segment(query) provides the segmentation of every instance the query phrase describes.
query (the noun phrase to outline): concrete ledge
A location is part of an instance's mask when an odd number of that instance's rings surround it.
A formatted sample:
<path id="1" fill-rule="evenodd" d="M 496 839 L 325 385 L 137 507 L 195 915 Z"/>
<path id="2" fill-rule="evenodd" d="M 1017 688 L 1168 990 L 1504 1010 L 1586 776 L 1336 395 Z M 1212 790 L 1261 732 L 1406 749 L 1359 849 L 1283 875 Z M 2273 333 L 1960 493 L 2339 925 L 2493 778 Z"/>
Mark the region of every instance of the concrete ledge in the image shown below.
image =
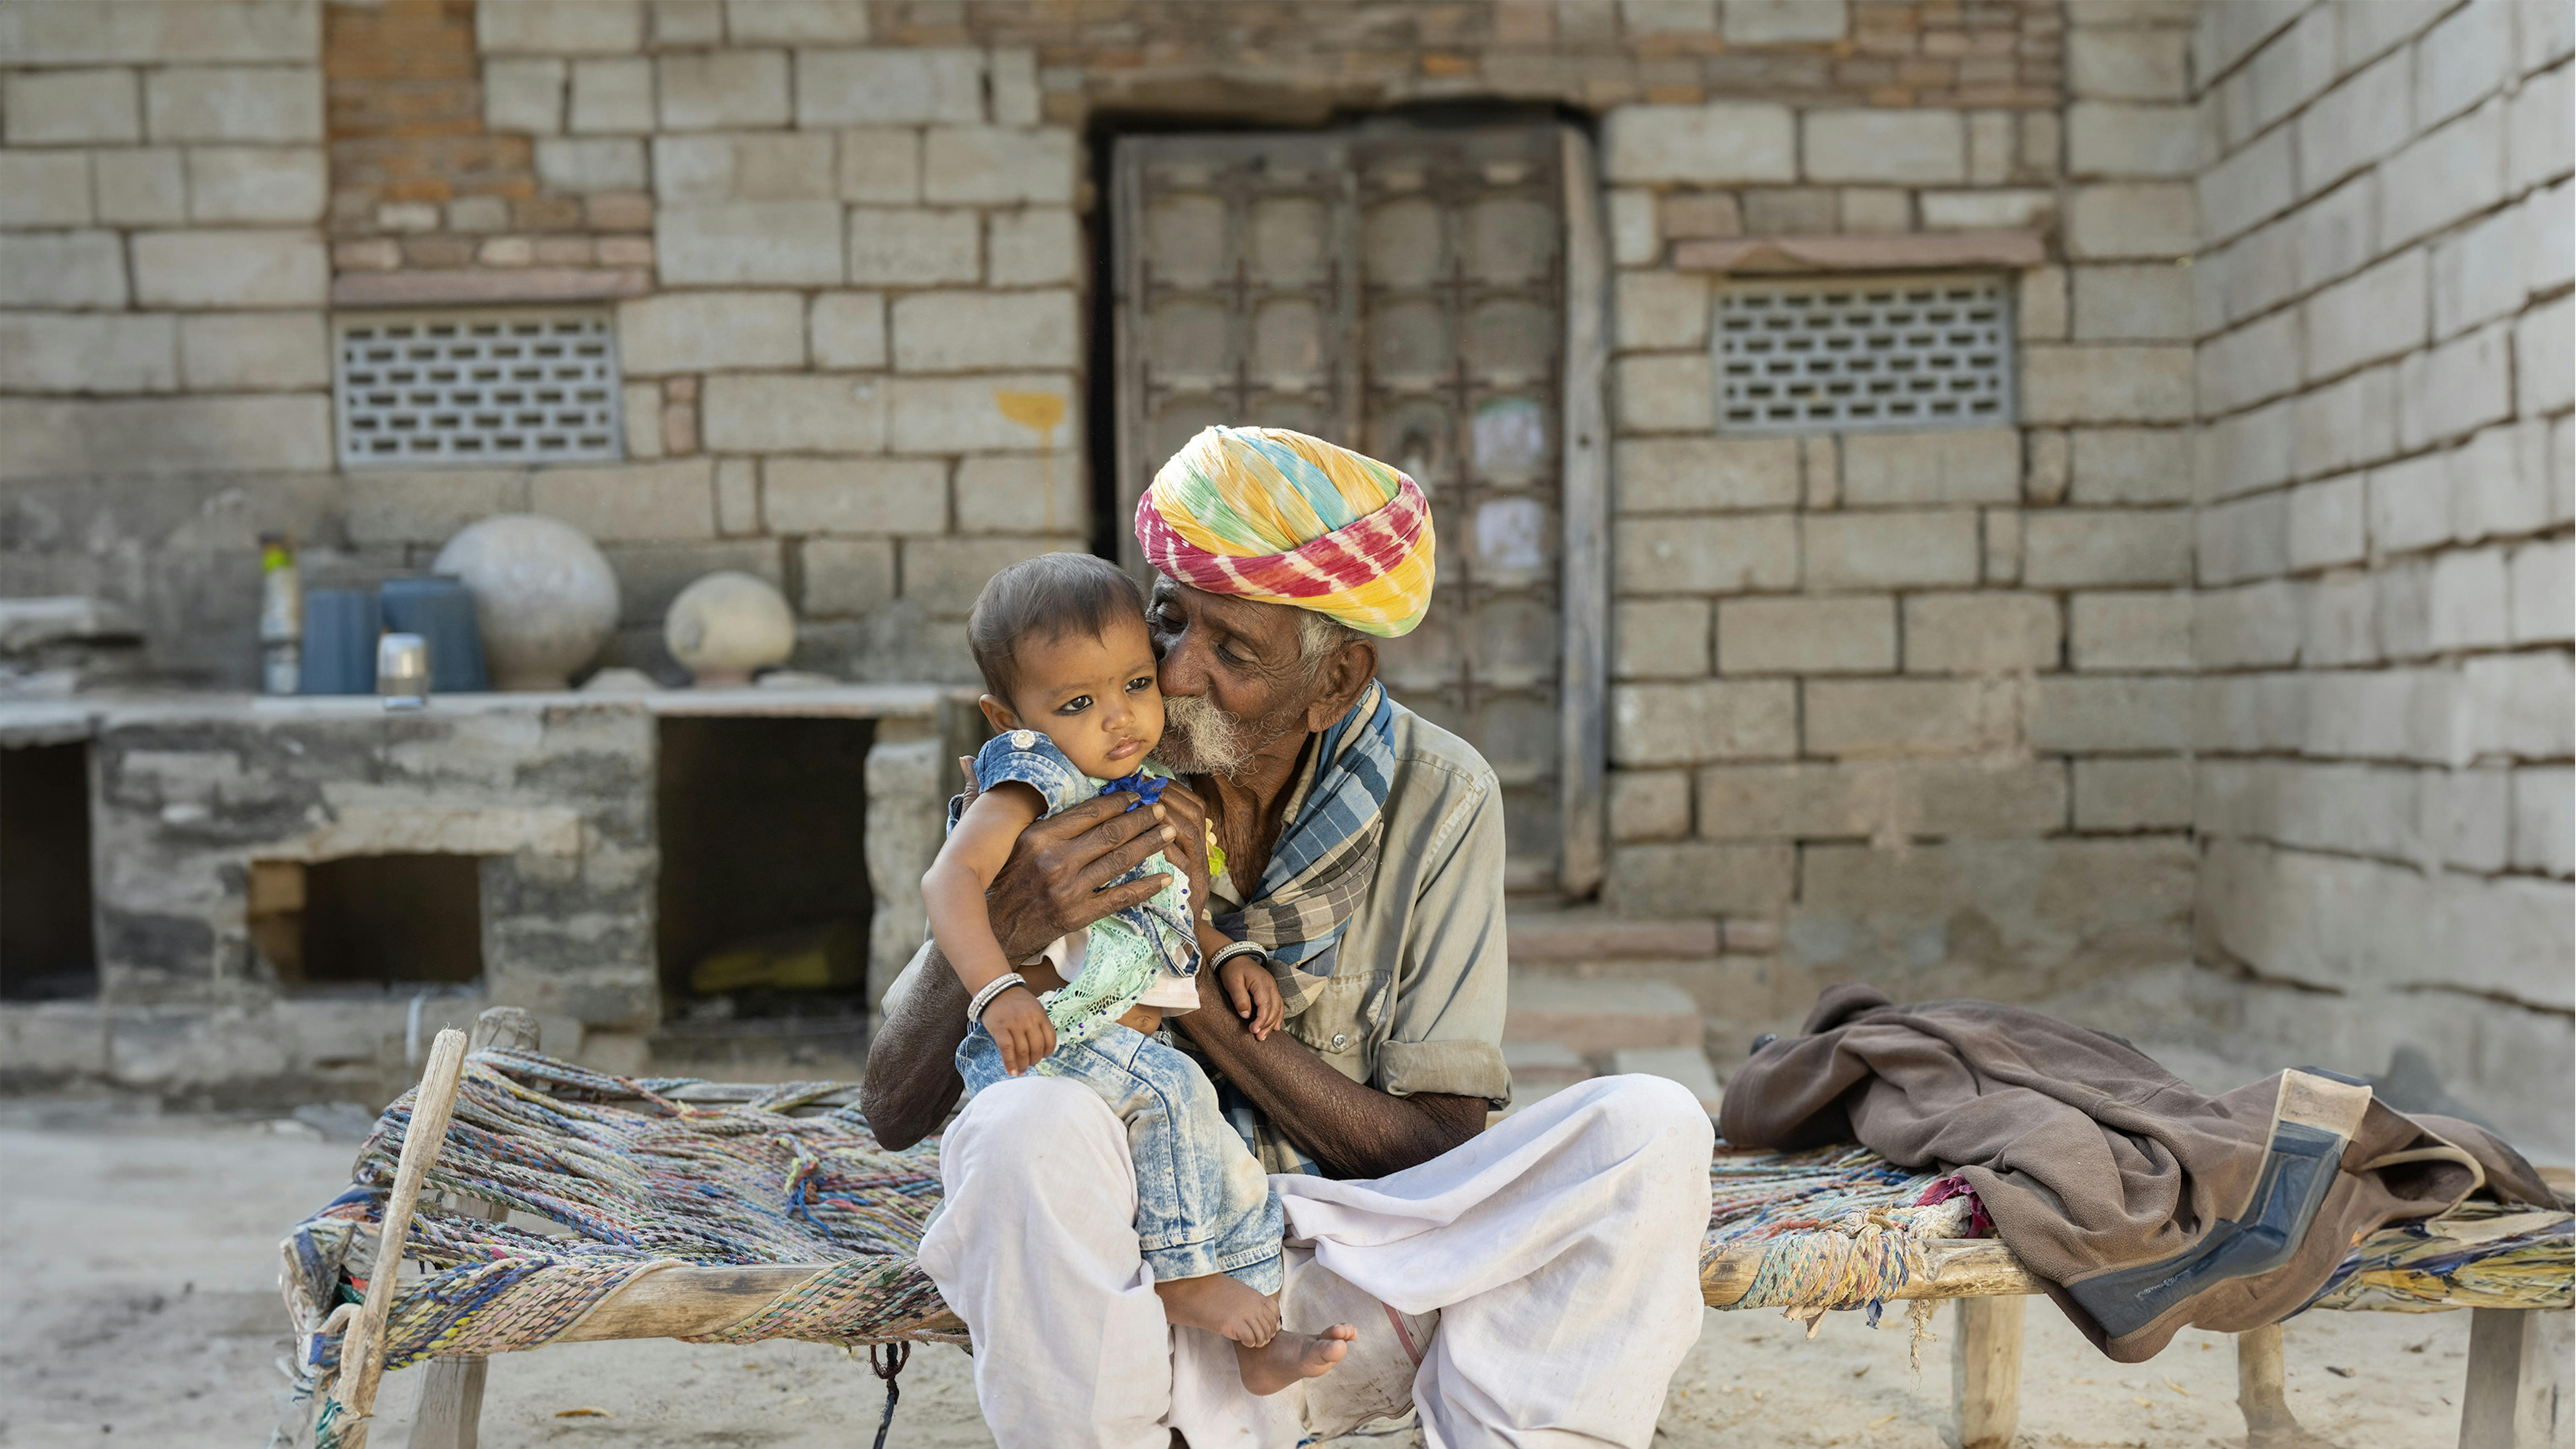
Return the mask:
<path id="1" fill-rule="evenodd" d="M 644 296 L 652 290 L 652 273 L 645 268 L 558 268 L 476 269 L 340 274 L 331 285 L 331 305 L 342 308 L 429 305 L 591 301 Z"/>
<path id="2" fill-rule="evenodd" d="M 1507 922 L 1510 959 L 1517 965 L 1561 964 L 1609 960 L 1689 960 L 1710 958 L 1719 954 L 1719 926 L 1714 919 L 1628 919 L 1590 911 L 1512 913 Z"/>
<path id="3" fill-rule="evenodd" d="M 1887 235 L 1817 235 L 1695 240 L 1676 244 L 1673 263 L 1675 270 L 1746 274 L 1783 274 L 1942 269 L 1977 266 L 2027 268 L 2046 263 L 2043 235 L 2032 230 Z"/>

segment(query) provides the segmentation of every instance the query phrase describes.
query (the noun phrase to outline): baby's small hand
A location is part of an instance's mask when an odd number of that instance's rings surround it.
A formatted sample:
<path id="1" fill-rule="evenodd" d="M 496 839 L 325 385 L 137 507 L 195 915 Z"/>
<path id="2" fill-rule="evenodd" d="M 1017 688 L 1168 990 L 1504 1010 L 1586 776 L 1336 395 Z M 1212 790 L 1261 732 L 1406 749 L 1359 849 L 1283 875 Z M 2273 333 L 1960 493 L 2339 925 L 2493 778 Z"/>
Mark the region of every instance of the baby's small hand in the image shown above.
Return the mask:
<path id="1" fill-rule="evenodd" d="M 1037 996 L 1026 988 L 1015 986 L 1005 991 L 988 1004 L 980 1020 L 1001 1049 L 1007 1073 L 1017 1077 L 1053 1052 L 1057 1036 L 1047 1013 Z"/>
<path id="2" fill-rule="evenodd" d="M 1246 1020 L 1256 1040 L 1264 1040 L 1284 1022 L 1284 1005 L 1275 982 L 1267 968 L 1256 955 L 1238 955 L 1224 962 L 1219 969 L 1220 980 L 1238 1016 Z"/>

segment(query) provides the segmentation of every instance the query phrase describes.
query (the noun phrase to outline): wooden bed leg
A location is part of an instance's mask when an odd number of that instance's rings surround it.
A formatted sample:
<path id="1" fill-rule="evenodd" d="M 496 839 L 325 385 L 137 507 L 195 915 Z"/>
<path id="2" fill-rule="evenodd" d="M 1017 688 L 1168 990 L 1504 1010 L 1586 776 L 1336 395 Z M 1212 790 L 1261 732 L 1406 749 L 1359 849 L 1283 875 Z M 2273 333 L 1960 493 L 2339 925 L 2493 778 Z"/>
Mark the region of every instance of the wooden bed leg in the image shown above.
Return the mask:
<path id="1" fill-rule="evenodd" d="M 410 1443 L 412 1449 L 478 1449 L 480 1413 L 489 1360 L 479 1356 L 434 1358 L 426 1367 L 422 1394 Z M 539 1043 L 539 1026 L 532 1014 L 515 1007 L 493 1007 L 479 1014 L 468 1039 L 471 1050 L 494 1048 L 535 1051 Z M 508 1209 L 498 1204 L 469 1199 L 458 1211 L 492 1220 L 505 1219 Z"/>
<path id="2" fill-rule="evenodd" d="M 2248 1429 L 2248 1449 L 2292 1449 L 2305 1439 L 2286 1402 L 2283 1329 L 2274 1323 L 2236 1335 L 2239 1405 Z"/>
<path id="3" fill-rule="evenodd" d="M 2515 1449 L 2525 1344 L 2529 1329 L 2529 1313 L 2525 1310 L 2476 1308 L 2472 1310 L 2471 1335 L 2462 1405 L 2459 1449 Z"/>
<path id="4" fill-rule="evenodd" d="M 2018 1294 L 1957 1299 L 1957 1340 L 1953 1355 L 1953 1376 L 1961 1449 L 2009 1449 L 2017 1430 L 2026 1297 Z"/>

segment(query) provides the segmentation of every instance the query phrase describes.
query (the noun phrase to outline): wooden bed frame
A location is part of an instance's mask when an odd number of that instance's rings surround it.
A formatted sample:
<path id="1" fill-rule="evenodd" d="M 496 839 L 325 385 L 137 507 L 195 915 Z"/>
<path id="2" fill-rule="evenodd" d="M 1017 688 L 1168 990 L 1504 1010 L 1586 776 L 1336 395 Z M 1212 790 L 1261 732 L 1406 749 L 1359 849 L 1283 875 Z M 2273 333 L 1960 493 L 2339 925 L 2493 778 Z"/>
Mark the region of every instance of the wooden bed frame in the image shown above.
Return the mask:
<path id="1" fill-rule="evenodd" d="M 2017 1429 L 2026 1302 L 2044 1289 L 1999 1241 L 1961 1240 L 1929 1248 L 1930 1272 L 1904 1286 L 1894 1298 L 1958 1300 L 1953 1385 L 1961 1449 L 2009 1449 Z M 681 1267 L 646 1275 L 596 1307 L 557 1342 L 704 1336 L 742 1320 L 824 1268 L 825 1264 Z M 2474 1308 L 2463 1399 L 2459 1449 L 2514 1449 L 2530 1311 Z M 381 1257 L 398 1255 L 431 1158 L 445 1134 L 468 1045 L 464 1032 L 440 1032 L 415 1101 L 415 1121 L 427 1130 L 408 1134 L 388 1207 Z M 2237 1335 L 2239 1405 L 2247 1421 L 2249 1449 L 2287 1449 L 2316 1442 L 2301 1432 L 2286 1402 L 2281 1327 L 2273 1325 Z M 412 1449 L 476 1449 L 487 1360 L 482 1356 L 432 1359 L 411 1440 Z M 344 1346 L 344 1370 L 332 1395 L 342 1401 L 343 1445 L 361 1449 L 383 1367 L 382 1329 L 397 1274 L 376 1273 L 363 1309 Z M 1750 1245 L 1724 1254 L 1703 1275 L 1704 1296 L 1710 1307 L 1732 1308 L 1752 1284 L 1763 1250 Z M 536 1022 L 526 1012 L 502 1006 L 480 1014 L 470 1046 L 535 1050 Z M 769 1089 L 757 1084 L 702 1084 L 663 1094 L 671 1100 L 705 1103 L 751 1100 Z M 852 1086 L 793 1110 L 812 1116 L 857 1100 Z M 952 1317 L 928 1327 L 963 1337 L 966 1325 Z M 470 1202 L 461 1208 L 498 1218 L 503 1208 Z"/>

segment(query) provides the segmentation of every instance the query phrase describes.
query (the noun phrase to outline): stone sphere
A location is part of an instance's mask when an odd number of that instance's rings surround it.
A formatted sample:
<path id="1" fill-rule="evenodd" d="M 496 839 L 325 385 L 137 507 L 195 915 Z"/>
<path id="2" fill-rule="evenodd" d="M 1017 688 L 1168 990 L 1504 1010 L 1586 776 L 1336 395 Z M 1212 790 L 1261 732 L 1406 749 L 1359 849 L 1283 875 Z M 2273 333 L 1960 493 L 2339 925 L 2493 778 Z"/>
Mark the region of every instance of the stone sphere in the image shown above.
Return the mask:
<path id="1" fill-rule="evenodd" d="M 720 571 L 695 580 L 675 598 L 666 615 L 664 639 L 673 658 L 691 670 L 700 687 L 748 685 L 755 669 L 784 663 L 795 647 L 795 617 L 783 594 L 769 582 L 741 571 Z"/>
<path id="2" fill-rule="evenodd" d="M 459 577 L 473 596 L 488 664 L 497 687 L 506 690 L 558 690 L 567 687 L 567 676 L 589 662 L 613 632 L 620 612 L 617 578 L 595 545 L 580 530 L 559 520 L 529 513 L 485 517 L 452 537 L 435 560 L 434 572 Z"/>

